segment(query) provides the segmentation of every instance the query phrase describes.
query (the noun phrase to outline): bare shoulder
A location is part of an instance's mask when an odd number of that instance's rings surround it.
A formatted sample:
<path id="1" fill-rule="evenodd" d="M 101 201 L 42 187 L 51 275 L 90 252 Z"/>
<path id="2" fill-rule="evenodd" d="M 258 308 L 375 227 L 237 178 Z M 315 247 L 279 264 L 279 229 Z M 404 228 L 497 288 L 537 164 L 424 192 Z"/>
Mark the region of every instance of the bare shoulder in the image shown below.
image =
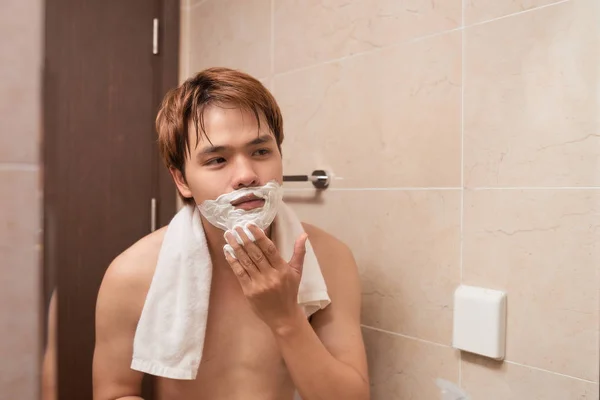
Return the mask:
<path id="1" fill-rule="evenodd" d="M 108 297 L 116 302 L 120 302 L 124 312 L 129 311 L 140 313 L 153 276 L 166 228 L 166 226 L 144 237 L 127 249 L 113 260 L 105 273 L 100 290 L 99 297 Z"/>
<path id="2" fill-rule="evenodd" d="M 337 359 L 354 368 L 368 385 L 368 371 L 365 352 L 360 323 L 361 313 L 361 285 L 358 267 L 350 248 L 339 239 L 321 229 L 309 224 L 304 224 L 304 228 L 309 237 L 327 286 L 327 291 L 332 303 L 323 309 L 316 312 L 311 318 L 311 326 L 321 341 L 332 355 Z"/>
<path id="3" fill-rule="evenodd" d="M 334 279 L 340 273 L 349 272 L 349 270 L 356 270 L 356 265 L 352 251 L 346 244 L 331 234 L 313 225 L 303 222 L 304 231 L 309 235 L 309 240 L 313 248 L 318 261 L 325 276 L 326 280 Z"/>
<path id="4" fill-rule="evenodd" d="M 106 271 L 100 288 L 96 305 L 95 344 L 93 363 L 93 376 L 94 398 L 102 399 L 133 398 L 130 396 L 139 396 L 143 374 L 130 368 L 135 332 L 152 279 L 166 228 L 162 228 L 141 239 L 117 257 L 113 261 Z"/>

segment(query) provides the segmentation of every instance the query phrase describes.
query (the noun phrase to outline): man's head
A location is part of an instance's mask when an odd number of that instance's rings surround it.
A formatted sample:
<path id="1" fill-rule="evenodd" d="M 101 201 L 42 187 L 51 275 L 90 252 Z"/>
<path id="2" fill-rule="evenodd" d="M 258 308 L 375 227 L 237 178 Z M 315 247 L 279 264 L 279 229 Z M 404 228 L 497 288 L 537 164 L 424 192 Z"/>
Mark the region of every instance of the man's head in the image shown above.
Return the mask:
<path id="1" fill-rule="evenodd" d="M 204 201 L 241 188 L 262 186 L 272 180 L 282 183 L 281 144 L 283 140 L 283 124 L 280 110 L 274 98 L 259 81 L 244 73 L 226 68 L 212 68 L 200 72 L 166 95 L 159 111 L 156 123 L 159 137 L 159 148 L 183 199 L 186 204 L 200 204 Z"/>

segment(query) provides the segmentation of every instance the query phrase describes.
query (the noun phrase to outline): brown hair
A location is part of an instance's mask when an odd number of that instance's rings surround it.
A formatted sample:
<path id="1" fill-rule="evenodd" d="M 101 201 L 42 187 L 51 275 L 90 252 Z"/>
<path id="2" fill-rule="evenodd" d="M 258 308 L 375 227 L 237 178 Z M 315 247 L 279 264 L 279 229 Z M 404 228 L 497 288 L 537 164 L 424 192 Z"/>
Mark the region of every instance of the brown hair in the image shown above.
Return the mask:
<path id="1" fill-rule="evenodd" d="M 211 142 L 205 132 L 203 114 L 206 107 L 210 105 L 227 106 L 233 106 L 253 112 L 260 128 L 261 115 L 266 121 L 270 130 L 274 135 L 280 152 L 283 139 L 283 122 L 280 110 L 274 98 L 261 82 L 247 74 L 233 69 L 219 67 L 206 69 L 191 77 L 178 87 L 169 91 L 165 96 L 159 110 L 156 121 L 156 128 L 158 132 L 158 143 L 160 152 L 167 167 L 179 170 L 185 178 L 184 172 L 186 152 L 191 156 L 191 152 L 188 133 L 189 122 L 193 121 L 196 131 L 196 139 L 198 144 L 200 131 Z M 183 199 L 185 203 L 193 200 Z"/>

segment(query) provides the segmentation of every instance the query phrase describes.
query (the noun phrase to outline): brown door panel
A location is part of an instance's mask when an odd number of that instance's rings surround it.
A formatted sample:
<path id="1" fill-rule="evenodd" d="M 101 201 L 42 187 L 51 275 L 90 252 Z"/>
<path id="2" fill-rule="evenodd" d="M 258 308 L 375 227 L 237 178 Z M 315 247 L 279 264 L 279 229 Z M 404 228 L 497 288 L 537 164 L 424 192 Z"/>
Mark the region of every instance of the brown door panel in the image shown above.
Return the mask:
<path id="1" fill-rule="evenodd" d="M 158 157 L 154 124 L 158 105 L 167 88 L 177 85 L 179 1 L 135 0 L 46 0 L 44 180 L 45 241 L 44 254 L 46 274 L 53 282 L 46 287 L 48 291 L 56 284 L 58 288 L 58 383 L 60 399 L 92 399 L 91 370 L 94 340 L 94 315 L 97 292 L 106 268 L 118 254 L 150 231 L 150 198 L 157 198 L 159 226 L 166 224 L 175 212 L 174 186 Z M 152 18 L 161 18 L 160 54 L 152 54 Z M 171 13 L 167 22 L 163 18 L 165 9 Z"/>

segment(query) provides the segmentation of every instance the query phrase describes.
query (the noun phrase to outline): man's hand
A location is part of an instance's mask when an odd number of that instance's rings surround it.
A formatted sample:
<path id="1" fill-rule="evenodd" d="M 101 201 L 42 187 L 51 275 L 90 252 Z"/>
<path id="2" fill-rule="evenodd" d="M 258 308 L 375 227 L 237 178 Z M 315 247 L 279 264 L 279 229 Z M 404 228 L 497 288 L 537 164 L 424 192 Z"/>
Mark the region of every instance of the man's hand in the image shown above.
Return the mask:
<path id="1" fill-rule="evenodd" d="M 305 246 L 308 235 L 302 234 L 296 241 L 292 258 L 288 263 L 284 260 L 274 244 L 259 227 L 251 224 L 247 227 L 257 241 L 251 241 L 240 226 L 236 230 L 244 245 L 239 244 L 231 231 L 226 232 L 225 239 L 233 249 L 235 258 L 225 251 L 225 257 L 240 282 L 243 292 L 249 301 L 256 314 L 274 331 L 285 329 L 295 324 L 299 319 L 303 318 L 303 312 L 297 301 L 298 292 L 306 250 Z"/>

